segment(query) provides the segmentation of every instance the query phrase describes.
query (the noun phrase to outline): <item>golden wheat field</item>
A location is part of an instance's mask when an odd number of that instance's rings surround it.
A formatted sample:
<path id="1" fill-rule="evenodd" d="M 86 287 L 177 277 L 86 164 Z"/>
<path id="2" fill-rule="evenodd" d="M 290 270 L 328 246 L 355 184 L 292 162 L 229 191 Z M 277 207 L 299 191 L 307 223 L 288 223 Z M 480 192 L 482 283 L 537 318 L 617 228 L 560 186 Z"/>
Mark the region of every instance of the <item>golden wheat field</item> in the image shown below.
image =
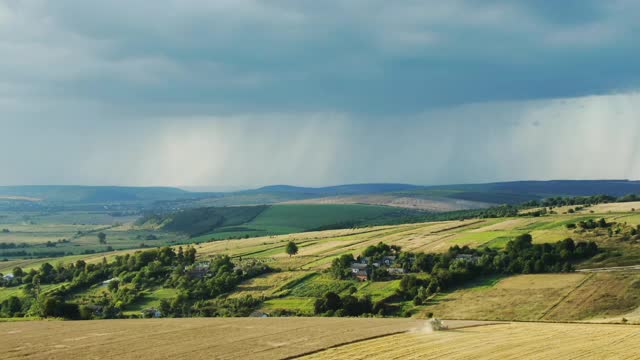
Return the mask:
<path id="1" fill-rule="evenodd" d="M 352 360 L 363 359 L 511 359 L 640 359 L 640 327 L 619 325 L 598 325 L 539 323 L 505 323 L 434 332 L 427 329 L 398 334 L 337 347 L 303 357 L 303 359 L 348 359 Z"/>
<path id="2" fill-rule="evenodd" d="M 401 332 L 421 326 L 425 321 L 406 319 L 296 318 L 192 318 L 184 319 L 115 320 L 83 321 L 36 321 L 0 323 L 0 358 L 5 359 L 215 359 L 278 359 L 291 357 L 323 349 L 340 344 Z"/>
<path id="3" fill-rule="evenodd" d="M 451 329 L 444 331 L 431 331 L 426 321 L 410 319 L 298 318 L 245 318 L 209 319 L 188 319 L 110 320 L 74 322 L 51 321 L 11 322 L 0 323 L 0 357 L 4 359 L 295 359 L 462 359 L 640 359 L 640 327 L 631 325 L 572 324 L 548 323 L 496 323 L 472 321 L 446 321 Z"/>

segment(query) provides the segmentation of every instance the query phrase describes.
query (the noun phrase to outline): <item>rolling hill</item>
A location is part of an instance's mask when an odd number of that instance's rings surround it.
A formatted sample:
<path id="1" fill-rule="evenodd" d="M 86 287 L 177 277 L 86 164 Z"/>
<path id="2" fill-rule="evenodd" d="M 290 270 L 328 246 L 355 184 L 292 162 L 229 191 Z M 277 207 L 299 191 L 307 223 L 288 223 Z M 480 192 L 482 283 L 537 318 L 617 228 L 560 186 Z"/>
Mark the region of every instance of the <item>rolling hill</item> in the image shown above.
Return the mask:
<path id="1" fill-rule="evenodd" d="M 322 204 L 359 204 L 382 205 L 441 212 L 469 209 L 475 209 L 502 204 L 517 204 L 532 200 L 561 196 L 588 196 L 602 194 L 617 196 L 636 193 L 640 193 L 640 182 L 624 180 L 553 180 L 551 181 L 522 181 L 481 184 L 440 185 L 436 186 L 421 186 L 405 184 L 357 184 L 315 188 L 280 185 L 224 194 L 215 197 L 196 200 L 188 206 L 218 206 L 286 203 Z"/>
<path id="2" fill-rule="evenodd" d="M 169 187 L 132 187 L 110 186 L 77 186 L 71 185 L 57 186 L 44 185 L 40 186 L 0 186 L 0 196 L 5 198 L 14 197 L 20 197 L 27 201 L 39 201 L 51 203 L 104 203 L 152 201 L 166 200 L 189 199 L 204 196 L 211 196 L 211 194 L 192 193 L 181 189 Z"/>
<path id="3" fill-rule="evenodd" d="M 518 204 L 526 201 L 558 196 L 584 196 L 600 194 L 619 196 L 640 192 L 640 182 L 624 180 L 556 180 L 552 181 L 524 181 L 476 184 L 425 186 L 405 184 L 355 184 L 313 188 L 284 185 L 267 186 L 257 189 L 222 193 L 193 192 L 171 187 L 72 186 L 0 186 L 0 206 L 8 204 L 28 204 L 79 206 L 85 204 L 134 204 L 146 208 L 178 209 L 183 208 L 222 206 L 257 205 L 284 203 L 330 204 L 358 204 L 381 205 L 425 210 L 437 212 L 482 208 L 498 204 Z"/>
<path id="4" fill-rule="evenodd" d="M 350 204 L 344 205 L 331 205 L 300 204 L 296 205 L 269 205 L 195 208 L 182 210 L 165 214 L 152 214 L 138 220 L 138 226 L 143 228 L 150 227 L 172 232 L 188 234 L 192 237 L 201 235 L 203 240 L 274 235 L 325 229 L 346 228 L 377 223 L 393 222 L 403 218 L 419 216 L 421 212 L 385 206 L 357 205 Z"/>

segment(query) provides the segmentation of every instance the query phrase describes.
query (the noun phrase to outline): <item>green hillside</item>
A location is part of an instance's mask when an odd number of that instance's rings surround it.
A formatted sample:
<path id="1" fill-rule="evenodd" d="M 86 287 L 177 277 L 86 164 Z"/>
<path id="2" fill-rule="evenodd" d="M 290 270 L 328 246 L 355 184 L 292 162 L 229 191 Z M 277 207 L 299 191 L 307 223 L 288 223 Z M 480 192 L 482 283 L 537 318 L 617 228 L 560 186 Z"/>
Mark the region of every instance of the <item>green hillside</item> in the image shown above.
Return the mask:
<path id="1" fill-rule="evenodd" d="M 147 224 L 154 222 L 160 224 L 162 230 L 189 234 L 194 237 L 194 241 L 198 242 L 214 239 L 221 239 L 276 235 L 317 230 L 347 228 L 382 223 L 392 223 L 404 218 L 419 216 L 422 212 L 382 206 L 358 205 L 303 205 L 244 206 L 232 207 L 191 209 L 161 217 L 149 217 L 142 221 Z"/>
<path id="2" fill-rule="evenodd" d="M 263 229 L 271 233 L 288 233 L 333 228 L 342 228 L 365 224 L 369 221 L 390 219 L 408 213 L 416 213 L 409 211 L 403 211 L 388 207 L 363 205 L 277 205 L 270 207 L 247 225 L 253 228 Z"/>
<path id="3" fill-rule="evenodd" d="M 140 220 L 138 224 L 142 226 L 157 225 L 163 230 L 171 232 L 185 233 L 191 236 L 196 236 L 215 231 L 220 228 L 238 226 L 251 221 L 257 216 L 267 209 L 267 206 L 239 206 L 237 207 L 213 207 L 189 209 L 165 215 L 149 215 Z"/>

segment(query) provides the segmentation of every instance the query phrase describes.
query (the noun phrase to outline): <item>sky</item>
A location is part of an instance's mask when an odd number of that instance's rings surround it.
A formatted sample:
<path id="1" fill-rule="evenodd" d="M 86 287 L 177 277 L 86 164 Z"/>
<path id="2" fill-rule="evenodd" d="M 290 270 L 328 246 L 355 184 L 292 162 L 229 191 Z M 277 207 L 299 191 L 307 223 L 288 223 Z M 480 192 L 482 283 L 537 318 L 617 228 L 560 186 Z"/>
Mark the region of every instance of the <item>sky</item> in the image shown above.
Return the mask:
<path id="1" fill-rule="evenodd" d="M 640 21 L 640 2 L 629 0 L 506 1 L 264 0 L 0 0 L 0 168 L 0 185 L 65 184 L 236 188 L 280 184 L 318 186 L 349 183 L 388 182 L 423 184 L 470 183 L 538 179 L 640 179 Z"/>

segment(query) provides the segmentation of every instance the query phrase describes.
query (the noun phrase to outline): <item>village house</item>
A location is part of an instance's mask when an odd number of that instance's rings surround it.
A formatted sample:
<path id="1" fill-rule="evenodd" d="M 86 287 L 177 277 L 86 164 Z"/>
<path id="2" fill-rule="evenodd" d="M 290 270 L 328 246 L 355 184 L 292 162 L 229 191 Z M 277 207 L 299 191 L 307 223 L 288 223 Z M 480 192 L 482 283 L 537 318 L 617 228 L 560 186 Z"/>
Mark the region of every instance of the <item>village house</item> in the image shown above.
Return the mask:
<path id="1" fill-rule="evenodd" d="M 12 274 L 7 274 L 3 276 L 3 279 L 6 281 L 12 281 L 14 279 L 14 275 Z"/>
<path id="2" fill-rule="evenodd" d="M 461 261 L 470 262 L 474 264 L 477 264 L 479 257 L 475 255 L 467 254 L 458 254 L 455 259 L 457 261 Z"/>
<path id="3" fill-rule="evenodd" d="M 269 317 L 269 314 L 259 311 L 258 312 L 257 310 L 253 312 L 248 316 L 251 317 L 265 318 Z"/>
<path id="4" fill-rule="evenodd" d="M 373 261 L 369 258 L 368 257 L 359 259 L 358 263 L 366 264 L 370 264 L 375 267 L 386 266 L 390 266 L 394 264 L 396 260 L 396 256 L 384 256 L 383 258 L 379 260 Z"/>
<path id="5" fill-rule="evenodd" d="M 396 260 L 396 256 L 384 256 L 382 260 L 382 263 L 386 266 L 390 266 L 394 264 Z"/>
<path id="6" fill-rule="evenodd" d="M 199 262 L 192 265 L 192 266 L 185 269 L 185 273 L 186 271 L 190 277 L 194 278 L 198 278 L 200 279 L 205 277 L 209 272 L 210 262 Z"/>
<path id="7" fill-rule="evenodd" d="M 388 268 L 387 271 L 390 275 L 395 276 L 400 276 L 405 274 L 405 270 L 402 268 Z"/>
<path id="8" fill-rule="evenodd" d="M 367 271 L 363 270 L 356 272 L 355 274 L 355 278 L 360 281 L 368 281 L 369 278 L 368 275 Z"/>
<path id="9" fill-rule="evenodd" d="M 366 272 L 368 266 L 367 264 L 357 263 L 352 263 L 350 267 L 351 270 L 353 274 L 356 274 L 361 271 L 365 271 Z"/>
<path id="10" fill-rule="evenodd" d="M 153 308 L 149 308 L 141 311 L 141 313 L 142 317 L 147 318 L 158 318 L 162 317 L 162 313 L 158 310 Z"/>

